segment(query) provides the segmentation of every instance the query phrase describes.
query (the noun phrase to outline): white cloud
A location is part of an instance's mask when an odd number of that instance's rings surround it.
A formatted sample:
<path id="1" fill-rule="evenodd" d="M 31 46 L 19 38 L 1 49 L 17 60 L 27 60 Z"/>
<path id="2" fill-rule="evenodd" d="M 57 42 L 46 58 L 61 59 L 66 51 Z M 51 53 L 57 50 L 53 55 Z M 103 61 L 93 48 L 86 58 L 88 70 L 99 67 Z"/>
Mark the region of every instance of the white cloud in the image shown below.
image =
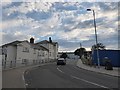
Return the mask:
<path id="1" fill-rule="evenodd" d="M 12 0 L 6 0 L 4 1 L 0 1 L 0 6 L 6 6 L 11 4 L 12 2 Z"/>
<path id="2" fill-rule="evenodd" d="M 68 32 L 60 31 L 58 33 L 60 39 L 63 39 L 70 40 L 70 41 L 75 38 L 78 40 L 83 41 L 89 40 L 90 39 L 89 36 L 94 35 L 94 31 L 93 28 L 90 28 L 86 29 L 75 29 Z"/>
<path id="3" fill-rule="evenodd" d="M 93 19 L 92 13 L 89 13 L 85 14 L 80 14 L 77 18 L 76 16 L 75 21 L 80 22 L 80 21 L 83 22 L 87 20 L 89 20 Z"/>
<path id="4" fill-rule="evenodd" d="M 31 37 L 34 37 L 35 41 L 40 40 L 40 39 L 33 35 L 29 35 L 25 33 L 18 31 L 14 32 L 13 34 L 11 33 L 0 32 L 0 36 L 2 36 L 2 44 L 1 42 L 0 46 L 7 43 L 17 40 L 21 41 L 26 40 L 28 40 L 29 41 Z"/>
<path id="5" fill-rule="evenodd" d="M 52 28 L 56 26 L 61 22 L 59 22 L 60 16 L 59 18 L 59 13 L 54 13 L 52 17 L 50 19 L 46 20 L 45 26 L 52 27 Z"/>
<path id="6" fill-rule="evenodd" d="M 118 9 L 114 10 L 103 12 L 97 12 L 97 14 L 96 18 L 100 18 L 105 17 L 109 20 L 114 20 L 118 15 L 118 11 L 116 10 Z"/>
<path id="7" fill-rule="evenodd" d="M 76 47 L 70 47 L 72 48 L 67 47 L 69 48 L 60 46 L 58 51 L 61 52 L 67 52 L 65 51 L 74 52 L 76 49 Z"/>
<path id="8" fill-rule="evenodd" d="M 77 12 L 81 9 L 80 6 L 83 7 L 85 7 L 81 5 L 83 4 L 79 4 L 78 10 L 74 10 L 70 11 L 64 10 L 60 12 L 61 11 L 57 11 L 57 9 L 51 9 L 52 3 L 48 3 L 44 1 L 40 1 L 39 3 L 32 2 L 24 3 L 20 4 L 20 6 L 16 6 L 4 9 L 4 11 L 6 15 L 5 17 L 9 16 L 15 12 L 20 12 L 17 14 L 19 15 L 14 18 L 6 20 L 1 23 L 0 24 L 0 28 L 2 28 L 3 32 L 3 34 L 1 34 L 3 37 L 4 42 L 3 43 L 18 39 L 21 40 L 27 39 L 28 41 L 30 37 L 34 37 L 37 42 L 38 39 L 39 41 L 41 37 L 43 38 L 49 36 L 54 36 L 55 39 L 60 38 L 60 39 L 70 41 L 70 42 L 75 41 L 75 37 L 77 41 L 85 42 L 88 46 L 85 47 L 89 48 L 90 47 L 89 40 L 94 40 L 95 38 L 94 31 L 94 27 L 93 23 L 91 23 L 93 19 L 93 15 L 92 12 L 86 12 L 81 10 L 81 14 L 79 11 L 79 15 Z M 117 10 L 111 10 L 103 12 L 99 6 L 97 6 L 98 10 L 95 10 L 96 16 L 96 20 L 98 20 L 97 25 L 97 30 L 99 38 L 97 39 L 104 40 L 112 40 L 114 35 L 117 35 L 116 32 L 117 27 L 118 23 L 116 20 L 117 16 Z M 51 12 L 51 16 L 45 20 L 37 20 L 37 21 L 31 17 L 31 18 L 26 16 L 27 13 L 28 15 L 28 12 L 33 12 L 34 9 L 39 15 L 39 12 Z M 66 48 L 65 45 L 64 47 L 60 47 L 60 50 L 70 50 L 71 47 L 70 46 Z M 113 48 L 114 44 L 112 43 L 111 42 L 111 46 L 107 46 Z M 73 5 L 76 3 L 70 3 L 68 5 Z M 102 22 L 100 21 L 99 23 L 99 19 L 101 20 L 102 18 Z M 96 8 L 92 7 L 90 8 L 94 8 L 94 9 Z M 74 49 L 75 47 L 71 48 Z M 67 5 L 66 3 L 64 4 Z M 103 19 L 104 17 L 104 21 Z"/>
<path id="9" fill-rule="evenodd" d="M 50 11 L 50 9 L 52 5 L 51 3 L 43 2 L 25 2 L 23 3 L 19 6 L 15 6 L 11 8 L 7 8 L 7 12 L 10 14 L 11 14 L 17 11 L 21 13 L 27 14 L 28 12 L 32 12 L 34 10 L 38 12 L 41 11 L 47 12 L 49 9 Z"/>
<path id="10" fill-rule="evenodd" d="M 22 24 L 22 21 L 20 20 L 15 19 L 11 20 L 5 21 L 0 22 L 0 28 L 2 28 L 2 30 L 8 29 L 14 27 L 16 27 Z"/>

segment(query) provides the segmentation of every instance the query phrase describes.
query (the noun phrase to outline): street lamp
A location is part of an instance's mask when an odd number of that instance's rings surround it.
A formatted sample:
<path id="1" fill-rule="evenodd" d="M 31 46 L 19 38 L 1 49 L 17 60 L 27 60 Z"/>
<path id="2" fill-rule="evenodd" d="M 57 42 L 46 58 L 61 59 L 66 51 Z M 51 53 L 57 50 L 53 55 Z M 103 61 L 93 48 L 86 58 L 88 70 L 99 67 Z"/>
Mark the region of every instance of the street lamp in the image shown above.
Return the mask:
<path id="1" fill-rule="evenodd" d="M 95 32 L 96 43 L 97 49 L 97 56 L 98 64 L 98 68 L 100 68 L 100 62 L 99 57 L 98 46 L 97 47 L 98 42 L 97 35 L 96 26 L 95 15 L 95 11 L 91 9 L 87 9 L 87 11 L 93 11 L 94 22 Z"/>

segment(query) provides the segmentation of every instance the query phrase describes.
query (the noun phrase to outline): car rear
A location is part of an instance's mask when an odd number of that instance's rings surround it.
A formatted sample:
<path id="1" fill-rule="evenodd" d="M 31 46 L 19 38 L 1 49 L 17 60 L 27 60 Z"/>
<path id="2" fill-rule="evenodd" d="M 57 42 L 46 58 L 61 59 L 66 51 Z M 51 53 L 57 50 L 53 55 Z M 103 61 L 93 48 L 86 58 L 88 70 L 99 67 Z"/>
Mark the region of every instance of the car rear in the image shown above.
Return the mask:
<path id="1" fill-rule="evenodd" d="M 65 59 L 63 58 L 59 58 L 57 61 L 57 65 L 65 65 L 66 63 Z"/>

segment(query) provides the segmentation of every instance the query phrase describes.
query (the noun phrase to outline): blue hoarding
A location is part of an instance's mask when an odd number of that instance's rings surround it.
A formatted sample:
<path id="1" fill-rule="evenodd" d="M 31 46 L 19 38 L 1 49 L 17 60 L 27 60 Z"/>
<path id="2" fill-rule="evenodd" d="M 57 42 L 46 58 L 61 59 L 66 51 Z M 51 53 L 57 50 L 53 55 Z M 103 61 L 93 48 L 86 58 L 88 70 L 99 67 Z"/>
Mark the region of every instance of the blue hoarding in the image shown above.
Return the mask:
<path id="1" fill-rule="evenodd" d="M 109 58 L 111 62 L 114 67 L 120 67 L 120 50 L 98 50 L 99 55 L 100 65 L 103 65 L 104 67 L 104 58 L 107 57 Z M 94 64 L 98 64 L 97 56 L 97 52 L 95 49 L 92 53 L 92 63 Z"/>

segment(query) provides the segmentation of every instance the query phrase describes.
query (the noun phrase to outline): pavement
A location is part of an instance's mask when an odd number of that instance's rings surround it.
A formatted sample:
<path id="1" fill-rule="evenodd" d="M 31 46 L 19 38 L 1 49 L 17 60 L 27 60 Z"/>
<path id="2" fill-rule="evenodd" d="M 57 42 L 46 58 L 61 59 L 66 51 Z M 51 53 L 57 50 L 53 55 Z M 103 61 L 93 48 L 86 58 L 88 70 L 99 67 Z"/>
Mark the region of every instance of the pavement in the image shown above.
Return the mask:
<path id="1" fill-rule="evenodd" d="M 31 69 L 35 67 L 41 66 L 46 64 L 50 64 L 51 63 L 46 63 L 44 64 L 31 66 L 16 68 L 8 70 L 6 70 L 2 71 L 2 88 L 25 88 L 24 74 L 26 70 Z M 108 71 L 110 70 L 105 70 L 104 67 L 97 68 L 88 66 L 83 64 L 82 64 L 81 60 L 77 60 L 79 61 L 75 62 L 78 67 L 83 69 L 92 71 L 100 73 L 102 73 L 114 76 L 120 76 L 118 73 L 118 68 L 113 68 L 113 70 Z"/>
<path id="2" fill-rule="evenodd" d="M 113 66 L 113 70 L 107 70 L 103 67 L 105 66 L 100 66 L 100 67 L 99 69 L 96 65 L 96 67 L 83 64 L 81 60 L 79 59 L 77 63 L 76 64 L 78 67 L 83 69 L 96 72 L 109 75 L 115 76 L 119 77 L 117 76 L 120 76 L 120 68 L 114 67 Z"/>
<path id="3" fill-rule="evenodd" d="M 0 70 L 0 90 L 2 87 L 2 70 Z"/>

